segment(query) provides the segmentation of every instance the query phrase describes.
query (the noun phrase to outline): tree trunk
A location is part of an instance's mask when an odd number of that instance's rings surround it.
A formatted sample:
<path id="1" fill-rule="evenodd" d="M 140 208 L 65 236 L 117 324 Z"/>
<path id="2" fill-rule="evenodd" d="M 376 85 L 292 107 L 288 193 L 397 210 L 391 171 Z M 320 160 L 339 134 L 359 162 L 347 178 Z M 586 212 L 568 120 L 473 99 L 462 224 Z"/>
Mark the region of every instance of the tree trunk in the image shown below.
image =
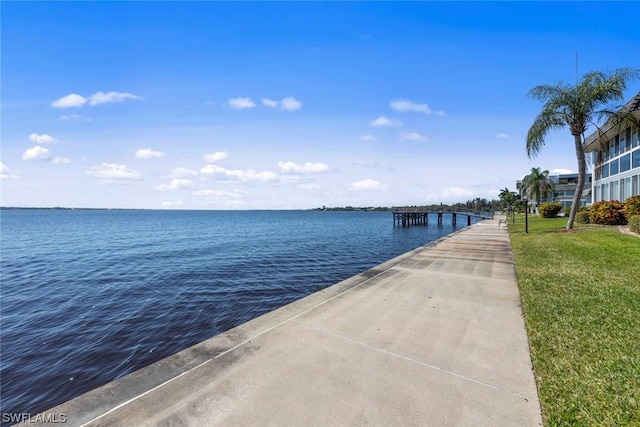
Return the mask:
<path id="1" fill-rule="evenodd" d="M 578 181 L 566 228 L 568 230 L 572 229 L 578 209 L 580 205 L 580 201 L 584 189 L 586 173 L 586 164 L 585 153 L 582 144 L 582 140 L 580 134 L 574 135 L 574 141 L 577 159 L 578 161 Z"/>

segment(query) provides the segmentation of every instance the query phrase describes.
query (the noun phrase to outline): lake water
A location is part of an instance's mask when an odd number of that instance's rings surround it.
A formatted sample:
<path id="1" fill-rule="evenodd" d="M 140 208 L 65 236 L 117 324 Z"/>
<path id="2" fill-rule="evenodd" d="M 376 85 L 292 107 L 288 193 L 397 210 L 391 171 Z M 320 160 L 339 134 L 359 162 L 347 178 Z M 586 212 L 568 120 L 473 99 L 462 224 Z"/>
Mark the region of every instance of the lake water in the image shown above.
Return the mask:
<path id="1" fill-rule="evenodd" d="M 0 212 L 1 242 L 0 267 L 1 297 L 1 409 L 2 413 L 40 412 L 272 310 L 331 285 L 403 253 L 437 239 L 465 226 L 452 227 L 450 216 L 438 227 L 434 217 L 429 226 L 394 227 L 391 212 L 281 211 L 176 211 L 4 210 Z"/>

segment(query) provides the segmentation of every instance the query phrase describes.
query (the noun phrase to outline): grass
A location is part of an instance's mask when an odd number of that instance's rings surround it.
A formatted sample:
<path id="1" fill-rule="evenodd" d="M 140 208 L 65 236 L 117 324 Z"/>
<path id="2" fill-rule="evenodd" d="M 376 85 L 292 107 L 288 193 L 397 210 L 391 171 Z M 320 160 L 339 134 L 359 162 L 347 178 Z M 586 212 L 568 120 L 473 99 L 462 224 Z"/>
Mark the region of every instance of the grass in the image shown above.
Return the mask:
<path id="1" fill-rule="evenodd" d="M 620 233 L 616 228 L 589 226 L 563 233 L 567 218 L 547 219 L 529 216 L 529 234 L 524 233 L 524 216 L 519 216 L 509 229 L 518 281 L 545 426 L 640 426 L 640 238 Z"/>

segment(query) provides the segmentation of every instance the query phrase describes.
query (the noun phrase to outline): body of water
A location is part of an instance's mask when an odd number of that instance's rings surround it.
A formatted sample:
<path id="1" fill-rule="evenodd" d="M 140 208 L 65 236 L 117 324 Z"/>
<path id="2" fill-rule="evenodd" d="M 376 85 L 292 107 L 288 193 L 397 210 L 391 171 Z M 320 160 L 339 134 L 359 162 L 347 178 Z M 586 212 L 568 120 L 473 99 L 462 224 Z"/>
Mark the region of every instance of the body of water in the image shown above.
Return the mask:
<path id="1" fill-rule="evenodd" d="M 3 210 L 0 214 L 1 247 L 0 260 L 1 305 L 0 368 L 2 413 L 40 412 L 272 310 L 317 291 L 456 230 L 447 214 L 441 227 L 433 220 L 427 227 L 394 227 L 391 212 L 277 211 L 144 211 L 70 210 Z"/>

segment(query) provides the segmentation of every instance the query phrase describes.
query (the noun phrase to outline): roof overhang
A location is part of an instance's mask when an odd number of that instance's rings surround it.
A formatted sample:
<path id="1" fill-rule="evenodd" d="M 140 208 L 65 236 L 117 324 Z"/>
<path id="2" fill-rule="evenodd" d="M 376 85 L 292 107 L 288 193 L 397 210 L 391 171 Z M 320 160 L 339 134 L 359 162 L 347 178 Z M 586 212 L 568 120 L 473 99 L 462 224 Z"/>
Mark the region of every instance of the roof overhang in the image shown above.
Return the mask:
<path id="1" fill-rule="evenodd" d="M 598 151 L 599 140 L 602 141 L 607 141 L 614 137 L 621 129 L 625 128 L 629 125 L 625 123 L 617 123 L 606 122 L 603 126 L 594 132 L 584 140 L 583 147 L 586 152 L 594 152 Z M 630 101 L 618 111 L 623 112 L 628 111 L 629 114 L 640 120 L 640 91 Z"/>

